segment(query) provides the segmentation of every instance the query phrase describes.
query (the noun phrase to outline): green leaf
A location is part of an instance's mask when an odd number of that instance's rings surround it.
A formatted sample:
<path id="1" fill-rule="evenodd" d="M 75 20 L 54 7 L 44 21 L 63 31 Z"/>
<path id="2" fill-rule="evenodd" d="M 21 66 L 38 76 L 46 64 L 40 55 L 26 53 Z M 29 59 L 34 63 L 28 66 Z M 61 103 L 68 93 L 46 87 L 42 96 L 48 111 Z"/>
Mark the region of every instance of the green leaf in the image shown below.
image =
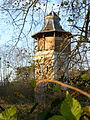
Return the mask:
<path id="1" fill-rule="evenodd" d="M 32 87 L 36 87 L 36 80 L 32 80 L 31 83 Z"/>
<path id="2" fill-rule="evenodd" d="M 74 20 L 69 17 L 67 21 L 70 22 L 74 22 L 72 21 Z"/>
<path id="3" fill-rule="evenodd" d="M 1 113 L 0 114 L 0 120 L 17 120 L 16 107 L 14 106 L 10 108 Z"/>
<path id="4" fill-rule="evenodd" d="M 62 8 L 64 5 L 64 3 L 62 1 L 61 4 Z"/>
<path id="5" fill-rule="evenodd" d="M 62 116 L 59 115 L 55 115 L 50 118 L 47 120 L 67 120 Z"/>
<path id="6" fill-rule="evenodd" d="M 78 42 L 76 47 L 79 48 L 81 47 L 81 43 L 79 42 Z"/>
<path id="7" fill-rule="evenodd" d="M 4 120 L 4 118 L 1 112 L 0 116 L 0 120 Z"/>
<path id="8" fill-rule="evenodd" d="M 63 101 L 61 105 L 60 112 L 67 120 L 79 120 L 82 112 L 81 107 L 81 106 L 77 100 L 71 97 L 69 93 L 67 93 L 66 96 L 65 100 Z"/>
<path id="9" fill-rule="evenodd" d="M 90 119 L 85 116 L 81 119 L 84 120 L 90 120 Z"/>
<path id="10" fill-rule="evenodd" d="M 83 0 L 83 4 L 86 4 L 86 0 Z"/>
<path id="11" fill-rule="evenodd" d="M 83 111 L 85 115 L 86 113 L 89 117 L 90 113 L 90 106 L 87 106 L 83 107 Z"/>
<path id="12" fill-rule="evenodd" d="M 56 84 L 55 86 L 54 84 L 53 90 L 55 91 L 59 91 L 60 89 L 60 85 Z"/>
<path id="13" fill-rule="evenodd" d="M 64 5 L 68 5 L 68 2 L 66 1 L 63 2 Z"/>
<path id="14" fill-rule="evenodd" d="M 36 119 L 37 120 L 46 120 L 46 118 L 50 111 L 50 109 L 48 109 L 39 114 L 38 115 Z"/>
<path id="15" fill-rule="evenodd" d="M 82 110 L 80 103 L 75 99 L 73 98 L 72 97 L 73 103 L 71 110 L 76 119 L 77 120 L 79 120 L 81 116 Z"/>
<path id="16" fill-rule="evenodd" d="M 90 12 L 90 4 L 88 7 L 88 11 Z M 90 31 L 90 28 L 89 29 Z"/>
<path id="17" fill-rule="evenodd" d="M 88 74 L 85 74 L 81 75 L 81 78 L 84 79 L 89 79 L 90 77 L 90 75 Z"/>

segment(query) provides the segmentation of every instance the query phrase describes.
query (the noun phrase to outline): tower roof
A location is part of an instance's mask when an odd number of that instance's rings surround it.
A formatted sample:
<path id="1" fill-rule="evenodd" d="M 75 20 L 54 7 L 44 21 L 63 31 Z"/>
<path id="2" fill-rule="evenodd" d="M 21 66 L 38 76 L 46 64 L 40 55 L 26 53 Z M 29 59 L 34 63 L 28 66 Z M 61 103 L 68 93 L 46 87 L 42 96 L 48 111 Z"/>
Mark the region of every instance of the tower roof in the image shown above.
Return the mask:
<path id="1" fill-rule="evenodd" d="M 59 22 L 60 20 L 59 16 L 54 12 L 53 11 L 49 13 L 45 18 L 45 23 L 43 28 L 38 32 L 31 36 L 34 38 L 36 38 L 41 34 L 43 34 L 49 32 L 56 32 L 65 33 L 69 33 L 67 32 L 66 31 L 62 29 L 62 27 Z"/>

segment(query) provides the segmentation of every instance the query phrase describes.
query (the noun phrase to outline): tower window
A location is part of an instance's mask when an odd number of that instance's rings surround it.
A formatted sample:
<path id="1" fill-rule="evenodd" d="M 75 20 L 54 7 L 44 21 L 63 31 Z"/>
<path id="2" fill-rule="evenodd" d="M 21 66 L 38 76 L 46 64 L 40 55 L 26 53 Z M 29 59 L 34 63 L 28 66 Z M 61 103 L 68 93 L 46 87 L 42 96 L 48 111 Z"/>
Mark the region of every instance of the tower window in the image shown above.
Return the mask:
<path id="1" fill-rule="evenodd" d="M 40 51 L 45 49 L 45 42 L 44 38 L 40 38 L 38 41 L 38 50 L 40 50 Z"/>
<path id="2" fill-rule="evenodd" d="M 48 65 L 46 69 L 46 75 L 48 73 L 49 69 Z"/>
<path id="3" fill-rule="evenodd" d="M 60 40 L 55 40 L 55 50 L 59 50 L 60 48 Z"/>

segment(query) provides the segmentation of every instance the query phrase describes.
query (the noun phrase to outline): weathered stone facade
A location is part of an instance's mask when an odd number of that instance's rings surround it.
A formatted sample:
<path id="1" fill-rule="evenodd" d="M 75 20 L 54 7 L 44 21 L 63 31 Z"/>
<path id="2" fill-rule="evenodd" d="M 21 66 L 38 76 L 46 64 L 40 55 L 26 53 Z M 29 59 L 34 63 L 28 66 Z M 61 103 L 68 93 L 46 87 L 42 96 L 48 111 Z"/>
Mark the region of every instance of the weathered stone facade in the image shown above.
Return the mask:
<path id="1" fill-rule="evenodd" d="M 67 39 L 66 38 L 71 35 L 70 33 L 65 31 L 66 30 L 63 30 L 59 22 L 60 18 L 55 14 L 57 13 L 51 12 L 50 14 L 45 17 L 45 24 L 41 31 L 37 33 L 32 36 L 33 38 L 37 39 L 37 49 L 35 57 L 35 76 L 37 81 L 45 79 L 50 79 L 48 80 L 53 79 L 58 80 L 62 74 L 62 73 L 66 67 L 68 63 L 68 61 L 65 61 L 66 57 L 69 56 L 71 47 L 70 45 L 70 41 Z"/>

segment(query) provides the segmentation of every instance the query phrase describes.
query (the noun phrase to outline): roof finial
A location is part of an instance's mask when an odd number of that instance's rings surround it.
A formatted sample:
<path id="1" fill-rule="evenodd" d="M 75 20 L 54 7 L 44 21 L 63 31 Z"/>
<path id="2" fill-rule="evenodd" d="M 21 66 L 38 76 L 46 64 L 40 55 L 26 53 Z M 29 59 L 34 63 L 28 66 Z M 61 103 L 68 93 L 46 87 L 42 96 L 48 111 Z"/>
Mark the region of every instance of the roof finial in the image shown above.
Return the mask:
<path id="1" fill-rule="evenodd" d="M 53 12 L 53 8 L 54 4 L 52 4 L 52 8 L 51 12 Z"/>

